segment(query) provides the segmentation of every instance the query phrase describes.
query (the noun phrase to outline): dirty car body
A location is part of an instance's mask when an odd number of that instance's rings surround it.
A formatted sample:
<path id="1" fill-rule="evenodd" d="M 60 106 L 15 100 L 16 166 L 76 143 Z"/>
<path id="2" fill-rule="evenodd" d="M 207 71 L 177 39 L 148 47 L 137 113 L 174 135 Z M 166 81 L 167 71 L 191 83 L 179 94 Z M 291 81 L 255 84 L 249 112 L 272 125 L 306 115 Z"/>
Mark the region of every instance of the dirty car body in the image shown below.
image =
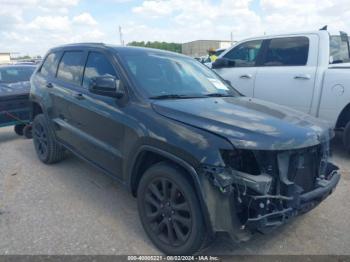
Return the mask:
<path id="1" fill-rule="evenodd" d="M 327 125 L 311 117 L 288 108 L 249 98 L 241 97 L 228 97 L 205 101 L 198 100 L 189 102 L 188 100 L 155 102 L 153 106 L 161 115 L 223 137 L 230 142 L 232 148 L 218 148 L 221 158 L 216 164 L 201 163 L 199 171 L 206 201 L 210 206 L 211 221 L 217 231 L 229 232 L 234 239 L 239 240 L 247 239 L 253 231 L 258 230 L 264 232 L 282 224 L 292 217 L 311 209 L 331 193 L 337 184 L 340 178 L 337 167 L 328 162 L 329 150 L 329 140 L 333 137 L 333 133 Z"/>
<path id="2" fill-rule="evenodd" d="M 33 107 L 33 119 L 38 114 L 44 114 L 54 132 L 56 140 L 63 146 L 125 184 L 135 196 L 143 175 L 147 169 L 161 161 L 171 162 L 185 173 L 198 199 L 208 234 L 227 232 L 237 241 L 247 240 L 255 230 L 263 231 L 281 225 L 290 218 L 313 208 L 333 191 L 340 178 L 337 167 L 328 162 L 329 142 L 334 133 L 326 124 L 307 115 L 282 106 L 241 96 L 237 91 L 213 72 L 193 59 L 178 54 L 150 49 L 119 47 L 97 44 L 76 44 L 53 49 L 48 53 L 56 56 L 52 60 L 52 74 L 41 74 L 40 67 L 31 79 L 31 99 Z M 97 94 L 91 88 L 84 88 L 84 66 L 91 51 L 106 56 L 116 72 L 118 84 L 122 83 L 122 95 Z M 82 66 L 74 71 L 81 72 L 76 83 L 67 85 L 59 77 L 59 62 L 66 52 L 82 52 Z"/>

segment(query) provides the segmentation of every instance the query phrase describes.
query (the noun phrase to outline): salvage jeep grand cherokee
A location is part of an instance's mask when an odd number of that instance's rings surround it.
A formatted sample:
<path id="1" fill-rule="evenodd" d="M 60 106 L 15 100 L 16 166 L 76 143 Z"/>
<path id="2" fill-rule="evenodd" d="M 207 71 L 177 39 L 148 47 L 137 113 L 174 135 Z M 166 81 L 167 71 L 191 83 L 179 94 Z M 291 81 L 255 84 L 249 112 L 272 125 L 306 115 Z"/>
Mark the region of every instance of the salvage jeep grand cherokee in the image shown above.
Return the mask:
<path id="1" fill-rule="evenodd" d="M 49 51 L 44 61 L 31 78 L 31 95 L 33 118 L 33 135 L 36 152 L 42 162 L 49 164 L 62 160 L 67 149 L 122 182 L 137 198 L 140 218 L 145 231 L 154 244 L 166 254 L 190 254 L 196 252 L 217 232 L 227 232 L 236 241 L 246 240 L 256 231 L 265 231 L 285 223 L 288 219 L 313 208 L 333 191 L 340 178 L 337 167 L 328 162 L 329 141 L 334 133 L 328 126 L 312 117 L 285 107 L 245 97 L 241 95 L 212 71 L 193 59 L 182 55 L 158 50 L 126 47 L 117 47 L 100 44 L 77 44 L 55 48 Z"/>

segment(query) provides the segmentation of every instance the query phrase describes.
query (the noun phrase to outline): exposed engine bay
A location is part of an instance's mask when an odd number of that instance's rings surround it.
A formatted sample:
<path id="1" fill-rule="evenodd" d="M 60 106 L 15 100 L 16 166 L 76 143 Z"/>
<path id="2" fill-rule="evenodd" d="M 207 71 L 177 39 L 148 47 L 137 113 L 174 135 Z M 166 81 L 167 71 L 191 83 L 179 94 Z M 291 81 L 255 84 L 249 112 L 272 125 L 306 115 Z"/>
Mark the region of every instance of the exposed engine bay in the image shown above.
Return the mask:
<path id="1" fill-rule="evenodd" d="M 264 232 L 283 224 L 290 218 L 308 211 L 313 208 L 331 193 L 338 183 L 340 178 L 337 167 L 328 161 L 329 154 L 327 142 L 308 148 L 292 150 L 274 151 L 250 151 L 246 150 L 222 151 L 222 157 L 227 167 L 222 168 L 205 166 L 203 170 L 211 183 L 219 189 L 221 193 L 228 196 L 231 208 L 238 218 L 241 230 L 258 231 Z"/>

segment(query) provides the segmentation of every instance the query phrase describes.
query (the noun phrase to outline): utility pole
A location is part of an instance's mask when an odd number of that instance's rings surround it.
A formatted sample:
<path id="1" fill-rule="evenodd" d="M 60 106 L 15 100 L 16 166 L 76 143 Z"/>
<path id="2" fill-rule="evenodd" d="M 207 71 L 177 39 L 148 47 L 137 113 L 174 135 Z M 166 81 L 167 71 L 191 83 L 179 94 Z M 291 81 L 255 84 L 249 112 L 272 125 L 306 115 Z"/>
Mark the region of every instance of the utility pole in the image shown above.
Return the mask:
<path id="1" fill-rule="evenodd" d="M 233 32 L 231 30 L 230 35 L 231 45 L 233 45 Z"/>
<path id="2" fill-rule="evenodd" d="M 124 43 L 122 31 L 122 27 L 120 25 L 119 27 L 119 31 L 120 43 L 123 47 L 124 45 Z"/>

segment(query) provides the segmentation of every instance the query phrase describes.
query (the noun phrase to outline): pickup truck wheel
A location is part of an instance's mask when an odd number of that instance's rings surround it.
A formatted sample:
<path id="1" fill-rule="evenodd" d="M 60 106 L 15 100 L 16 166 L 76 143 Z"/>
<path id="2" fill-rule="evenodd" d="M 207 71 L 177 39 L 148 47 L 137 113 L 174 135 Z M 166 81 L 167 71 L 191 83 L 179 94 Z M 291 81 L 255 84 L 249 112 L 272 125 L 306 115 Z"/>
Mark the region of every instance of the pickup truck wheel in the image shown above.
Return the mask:
<path id="1" fill-rule="evenodd" d="M 343 143 L 345 148 L 348 153 L 350 153 L 350 122 L 348 122 L 344 130 L 343 135 Z"/>
<path id="2" fill-rule="evenodd" d="M 141 179 L 137 194 L 139 215 L 144 229 L 151 240 L 161 251 L 168 255 L 180 255 L 193 254 L 201 248 L 205 241 L 206 231 L 200 206 L 194 190 L 182 172 L 168 163 L 162 162 L 153 166 L 147 170 Z"/>
<path id="3" fill-rule="evenodd" d="M 36 152 L 39 158 L 42 162 L 46 164 L 50 164 L 55 163 L 61 161 L 64 157 L 64 149 L 55 140 L 53 132 L 50 128 L 44 115 L 40 114 L 35 117 L 32 126 L 33 141 L 35 148 Z"/>
<path id="4" fill-rule="evenodd" d="M 19 125 L 15 125 L 14 128 L 15 133 L 20 136 L 23 136 L 23 130 L 25 126 L 24 124 L 17 124 Z"/>

